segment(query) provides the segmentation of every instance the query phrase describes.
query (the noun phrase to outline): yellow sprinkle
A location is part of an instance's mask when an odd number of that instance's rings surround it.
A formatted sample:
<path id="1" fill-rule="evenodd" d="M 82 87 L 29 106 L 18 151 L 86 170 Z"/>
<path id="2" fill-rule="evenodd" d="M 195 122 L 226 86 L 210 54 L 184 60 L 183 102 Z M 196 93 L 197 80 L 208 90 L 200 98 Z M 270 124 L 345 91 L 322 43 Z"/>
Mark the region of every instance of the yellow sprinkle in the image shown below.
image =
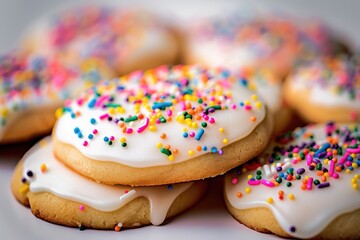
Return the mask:
<path id="1" fill-rule="evenodd" d="M 327 177 L 325 178 L 329 177 L 329 173 L 327 172 L 325 172 L 323 176 Z"/>
<path id="2" fill-rule="evenodd" d="M 246 193 L 250 193 L 251 191 L 251 190 L 248 186 L 245 190 Z"/>
<path id="3" fill-rule="evenodd" d="M 305 180 L 308 180 L 309 178 L 309 176 L 305 176 Z"/>
<path id="4" fill-rule="evenodd" d="M 193 154 L 194 156 L 194 151 L 193 150 L 189 150 L 188 153 L 188 155 L 192 156 Z"/>
<path id="5" fill-rule="evenodd" d="M 255 107 L 259 109 L 262 107 L 262 102 L 258 101 L 256 102 L 255 103 Z"/>
<path id="6" fill-rule="evenodd" d="M 250 173 L 248 176 L 247 176 L 248 181 L 249 180 L 253 177 Z M 244 168 L 243 167 L 243 169 L 244 169 Z"/>
<path id="7" fill-rule="evenodd" d="M 125 137 L 121 137 L 120 140 L 121 143 L 126 142 L 126 138 Z"/>
<path id="8" fill-rule="evenodd" d="M 187 132 L 188 130 L 188 129 L 184 127 L 182 130 L 184 131 L 182 132 Z"/>
<path id="9" fill-rule="evenodd" d="M 251 97 L 251 99 L 255 101 L 258 100 L 258 96 L 255 94 L 254 93 Z"/>
<path id="10" fill-rule="evenodd" d="M 150 125 L 149 130 L 153 132 L 157 130 L 156 126 L 151 126 Z"/>
<path id="11" fill-rule="evenodd" d="M 56 119 L 57 118 L 61 117 L 63 113 L 63 109 L 62 108 L 58 108 L 57 110 L 56 108 L 55 115 Z M 4 114 L 3 116 L 5 116 Z"/>
<path id="12" fill-rule="evenodd" d="M 355 179 L 359 179 L 359 175 L 357 174 L 355 174 L 354 177 Z"/>
<path id="13" fill-rule="evenodd" d="M 358 185 L 359 184 L 356 183 L 352 184 L 353 189 L 358 189 Z"/>
<path id="14" fill-rule="evenodd" d="M 161 148 L 162 147 L 162 143 L 158 142 L 156 145 L 157 148 Z"/>
<path id="15" fill-rule="evenodd" d="M 356 156 L 353 152 L 352 154 L 349 155 L 354 159 L 356 158 Z"/>
<path id="16" fill-rule="evenodd" d="M 197 122 L 192 122 L 191 126 L 193 127 L 191 128 L 198 128 L 198 126 Z"/>
<path id="17" fill-rule="evenodd" d="M 250 101 L 249 100 L 245 100 L 247 101 L 244 101 L 245 106 L 246 105 L 250 105 Z"/>
<path id="18" fill-rule="evenodd" d="M 223 139 L 223 143 L 226 144 L 229 142 L 228 139 L 224 138 L 226 139 Z"/>
<path id="19" fill-rule="evenodd" d="M 288 197 L 290 200 L 295 200 L 295 198 L 294 194 L 289 194 Z"/>
<path id="20" fill-rule="evenodd" d="M 355 162 L 353 162 L 352 165 L 353 168 L 357 168 L 358 166 L 359 165 Z"/>
<path id="21" fill-rule="evenodd" d="M 170 155 L 169 157 L 168 155 L 168 158 L 170 161 L 174 161 L 175 158 L 174 155 Z"/>
<path id="22" fill-rule="evenodd" d="M 325 159 L 324 162 L 324 164 L 328 165 L 329 163 L 329 159 Z"/>
<path id="23" fill-rule="evenodd" d="M 274 202 L 273 199 L 274 198 L 268 197 L 267 200 L 268 203 L 271 204 Z"/>
<path id="24" fill-rule="evenodd" d="M 224 133 L 224 128 L 219 128 L 219 132 L 222 133 Z"/>
<path id="25" fill-rule="evenodd" d="M 47 145 L 47 141 L 43 139 L 43 141 L 42 139 L 39 143 L 40 147 L 45 147 Z"/>
<path id="26" fill-rule="evenodd" d="M 351 170 L 350 169 L 346 169 L 346 173 L 349 174 L 351 173 Z"/>
<path id="27" fill-rule="evenodd" d="M 112 115 L 116 113 L 115 108 L 109 108 L 109 112 L 108 110 L 109 114 L 113 114 Z"/>
<path id="28" fill-rule="evenodd" d="M 29 185 L 27 184 L 23 184 L 23 186 L 19 189 L 19 193 L 22 194 L 24 194 L 29 191 Z"/>
<path id="29" fill-rule="evenodd" d="M 358 181 L 354 178 L 353 177 L 351 181 L 353 184 L 357 182 Z"/>
<path id="30" fill-rule="evenodd" d="M 45 173 L 44 172 L 48 169 L 47 168 L 46 164 L 41 164 L 40 168 L 41 172 Z"/>

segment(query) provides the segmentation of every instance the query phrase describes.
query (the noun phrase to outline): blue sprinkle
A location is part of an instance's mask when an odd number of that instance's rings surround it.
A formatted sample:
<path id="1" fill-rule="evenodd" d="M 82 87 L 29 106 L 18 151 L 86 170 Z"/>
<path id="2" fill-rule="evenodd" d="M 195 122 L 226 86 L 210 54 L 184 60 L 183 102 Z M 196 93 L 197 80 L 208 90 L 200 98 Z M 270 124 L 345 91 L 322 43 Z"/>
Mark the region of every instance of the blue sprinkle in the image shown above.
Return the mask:
<path id="1" fill-rule="evenodd" d="M 167 188 L 168 190 L 172 190 L 174 188 L 173 185 L 172 186 L 171 184 L 167 186 Z"/>
<path id="2" fill-rule="evenodd" d="M 77 134 L 80 132 L 80 129 L 77 127 L 74 128 L 74 133 Z"/>
<path id="3" fill-rule="evenodd" d="M 216 147 L 212 147 L 211 150 L 212 153 L 217 153 L 217 148 Z"/>
<path id="4" fill-rule="evenodd" d="M 245 103 L 241 102 L 238 104 L 242 107 L 245 105 L 243 104 Z"/>
<path id="5" fill-rule="evenodd" d="M 110 141 L 109 140 L 109 138 L 105 136 L 103 140 L 106 142 Z"/>
<path id="6" fill-rule="evenodd" d="M 174 104 L 171 102 L 155 102 L 152 107 L 153 110 L 157 109 L 161 109 L 172 106 Z"/>
<path id="7" fill-rule="evenodd" d="M 282 178 L 283 178 L 285 174 L 282 172 L 281 172 L 277 175 Z"/>
<path id="8" fill-rule="evenodd" d="M 203 151 L 207 151 L 208 147 L 207 149 L 207 146 L 203 146 L 202 150 L 203 148 Z"/>
<path id="9" fill-rule="evenodd" d="M 319 157 L 319 154 L 323 153 L 321 152 L 327 151 L 325 150 L 331 146 L 329 143 L 326 143 L 322 145 L 322 147 L 315 152 L 314 157 Z"/>
<path id="10" fill-rule="evenodd" d="M 202 128 L 200 129 L 199 129 L 195 137 L 195 139 L 199 141 L 204 133 L 204 129 Z"/>
<path id="11" fill-rule="evenodd" d="M 88 107 L 91 108 L 93 108 L 94 107 L 96 102 L 96 98 L 94 98 L 88 103 Z"/>
<path id="12" fill-rule="evenodd" d="M 354 167 L 350 166 L 349 168 L 352 172 L 354 169 Z"/>
<path id="13" fill-rule="evenodd" d="M 184 132 L 183 135 L 184 138 L 187 138 L 188 137 L 188 133 L 186 132 Z"/>
<path id="14" fill-rule="evenodd" d="M 74 119 L 75 119 L 76 116 L 75 113 L 71 113 L 71 118 Z"/>
<path id="15" fill-rule="evenodd" d="M 93 137 L 93 134 L 89 134 L 88 137 L 88 139 L 93 139 L 94 135 Z"/>
<path id="16" fill-rule="evenodd" d="M 95 118 L 91 118 L 90 121 L 90 123 L 94 125 L 96 123 L 96 119 Z"/>
<path id="17" fill-rule="evenodd" d="M 81 132 L 78 132 L 77 136 L 78 134 L 78 138 L 82 138 L 83 136 Z"/>

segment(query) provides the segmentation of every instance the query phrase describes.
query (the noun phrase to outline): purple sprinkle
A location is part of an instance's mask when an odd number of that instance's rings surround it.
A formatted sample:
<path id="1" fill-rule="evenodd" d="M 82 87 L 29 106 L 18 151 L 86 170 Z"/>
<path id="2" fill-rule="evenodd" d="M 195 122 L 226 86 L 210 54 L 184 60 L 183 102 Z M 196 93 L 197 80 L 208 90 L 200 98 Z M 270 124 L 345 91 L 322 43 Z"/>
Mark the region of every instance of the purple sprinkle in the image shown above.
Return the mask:
<path id="1" fill-rule="evenodd" d="M 221 155 L 223 154 L 223 150 L 218 150 L 218 154 Z"/>
<path id="2" fill-rule="evenodd" d="M 33 177 L 33 173 L 30 169 L 28 172 L 27 170 L 27 176 L 29 177 Z"/>
<path id="3" fill-rule="evenodd" d="M 326 183 L 322 183 L 317 186 L 319 188 L 323 188 L 331 186 L 330 185 L 330 183 L 328 182 L 324 182 Z"/>
<path id="4" fill-rule="evenodd" d="M 279 167 L 276 167 L 277 172 L 281 172 L 282 171 L 282 167 L 281 166 L 277 166 Z"/>
<path id="5" fill-rule="evenodd" d="M 314 170 L 316 168 L 312 165 L 310 165 L 309 168 L 310 171 Z"/>
<path id="6" fill-rule="evenodd" d="M 291 226 L 290 229 L 291 232 L 295 232 L 296 231 L 296 227 L 295 226 Z"/>
<path id="7" fill-rule="evenodd" d="M 305 169 L 304 168 L 300 168 L 298 169 L 297 170 L 297 174 L 301 174 L 300 175 L 304 173 L 305 171 Z"/>

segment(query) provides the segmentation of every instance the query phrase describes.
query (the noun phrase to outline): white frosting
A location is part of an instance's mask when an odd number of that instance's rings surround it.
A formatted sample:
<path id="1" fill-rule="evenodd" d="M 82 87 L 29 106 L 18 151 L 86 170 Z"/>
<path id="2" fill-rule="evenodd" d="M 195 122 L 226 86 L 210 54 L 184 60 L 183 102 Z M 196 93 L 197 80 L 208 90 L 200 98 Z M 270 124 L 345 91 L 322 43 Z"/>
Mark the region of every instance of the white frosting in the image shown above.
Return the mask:
<path id="1" fill-rule="evenodd" d="M 202 128 L 201 123 L 206 121 L 202 119 L 196 122 L 198 127 L 190 127 L 186 124 L 181 124 L 174 119 L 183 113 L 182 104 L 178 103 L 172 106 L 172 120 L 162 124 L 155 124 L 157 131 L 148 131 L 149 127 L 140 133 L 136 132 L 139 127 L 145 124 L 145 117 L 151 118 L 153 111 L 142 106 L 140 112 L 144 114 L 144 119 L 135 121 L 126 125 L 134 129 L 132 134 L 125 134 L 119 126 L 106 120 L 99 120 L 99 116 L 108 113 L 109 109 L 95 108 L 89 108 L 88 103 L 91 99 L 80 106 L 75 99 L 70 106 L 72 112 L 80 112 L 79 116 L 74 119 L 66 112 L 58 121 L 55 128 L 55 133 L 58 140 L 76 147 L 83 154 L 92 159 L 115 162 L 134 167 L 146 167 L 178 163 L 209 152 L 214 146 L 218 150 L 225 146 L 249 135 L 265 117 L 265 109 L 262 105 L 259 109 L 253 105 L 259 100 L 250 100 L 253 93 L 239 83 L 233 81 L 232 85 L 223 88 L 223 93 L 230 93 L 232 97 L 221 102 L 223 106 L 230 106 L 225 110 L 218 110 L 208 115 L 217 121 L 213 124 L 207 122 L 207 127 Z M 195 88 L 203 97 L 210 89 L 219 89 L 221 79 L 218 75 L 214 79 L 210 79 L 205 83 L 199 81 L 197 76 L 190 80 L 189 88 Z M 126 110 L 126 114 L 111 114 L 112 117 L 125 117 L 136 115 L 133 104 L 125 102 L 127 95 L 123 93 L 116 93 L 113 103 L 119 103 Z M 148 87 L 161 93 L 180 94 L 174 83 L 169 84 L 161 80 L 148 86 Z M 171 145 L 171 151 L 178 148 L 178 153 L 174 155 L 174 161 L 169 161 L 167 155 L 160 152 L 156 144 Z M 199 141 L 191 137 L 183 138 L 183 128 L 187 128 L 188 132 L 197 132 L 203 129 L 204 133 Z M 126 90 L 138 93 L 140 89 L 136 77 L 129 82 L 125 82 Z M 120 79 L 109 83 L 111 89 L 106 93 L 113 94 L 117 85 L 123 84 L 124 80 Z M 251 101 L 252 110 L 247 111 L 238 104 L 247 100 Z M 110 147 L 103 139 L 111 136 L 115 137 L 114 144 Z M 99 131 L 91 141 L 86 137 L 95 129 Z M 74 132 L 76 126 L 80 129 L 83 136 L 80 140 Z M 171 81 L 182 80 L 182 76 L 171 76 L 166 79 Z M 127 147 L 122 147 L 119 141 L 122 137 L 126 137 Z M 197 146 L 206 146 L 208 151 L 197 151 Z M 189 102 L 194 107 L 198 106 L 197 99 Z M 89 122 L 92 117 L 98 122 L 94 125 Z M 148 103 L 151 107 L 154 103 L 154 99 L 150 99 Z M 166 117 L 167 109 L 159 112 Z M 162 133 L 167 134 L 165 139 L 159 138 Z M 191 67 L 193 71 L 201 70 L 195 67 Z M 249 120 L 253 116 L 257 117 L 255 121 Z M 191 150 L 195 151 L 193 155 L 187 154 Z M 224 128 L 224 133 L 219 132 L 219 128 Z M 88 146 L 82 146 L 86 139 Z M 236 109 L 231 108 L 232 104 L 236 104 Z M 228 139 L 224 144 L 223 139 Z M 102 85 L 97 87 L 101 89 Z"/>
<path id="2" fill-rule="evenodd" d="M 356 99 L 351 99 L 348 92 L 346 91 L 339 92 L 336 87 L 337 79 L 327 79 L 328 83 L 322 84 L 318 82 L 314 79 L 313 81 L 305 78 L 309 76 L 304 76 L 300 74 L 291 77 L 292 84 L 290 86 L 294 91 L 299 90 L 303 90 L 309 91 L 311 101 L 317 104 L 330 107 L 345 107 L 353 109 L 360 109 L 360 103 L 358 99 L 360 98 L 360 88 L 357 86 L 356 93 Z"/>
<path id="3" fill-rule="evenodd" d="M 35 193 L 46 192 L 51 193 L 61 198 L 71 200 L 79 203 L 79 206 L 84 204 L 100 211 L 111 212 L 119 209 L 135 199 L 141 197 L 145 197 L 150 202 L 150 220 L 152 224 L 159 225 L 165 220 L 167 212 L 174 201 L 178 196 L 192 186 L 192 183 L 184 183 L 172 185 L 170 189 L 166 186 L 147 187 L 113 186 L 100 184 L 79 175 L 67 168 L 56 160 L 52 152 L 53 144 L 48 136 L 31 149 L 24 157 L 23 175 L 27 178 L 30 183 L 30 191 Z M 31 178 L 26 175 L 30 169 L 35 175 Z M 42 164 L 46 165 L 47 170 L 43 173 L 40 168 Z"/>
<path id="4" fill-rule="evenodd" d="M 241 209 L 246 209 L 262 207 L 270 209 L 282 229 L 290 235 L 299 238 L 309 238 L 314 237 L 324 230 L 328 224 L 341 215 L 359 209 L 360 205 L 360 190 L 352 187 L 353 181 L 360 183 L 360 179 L 354 180 L 355 174 L 360 174 L 360 168 L 356 167 L 351 173 L 347 174 L 344 170 L 339 173 L 338 179 L 329 176 L 326 181 L 330 183 L 329 187 L 318 189 L 316 185 L 312 184 L 312 190 L 302 190 L 301 185 L 306 176 L 314 179 L 319 179 L 322 184 L 320 177 L 316 174 L 317 170 L 309 171 L 306 159 L 294 164 L 293 159 L 288 157 L 282 156 L 280 161 L 276 161 L 272 164 L 261 163 L 261 166 L 255 170 L 246 172 L 241 175 L 239 175 L 234 172 L 226 175 L 225 188 L 226 198 L 234 208 Z M 283 169 L 294 168 L 294 176 L 298 168 L 303 168 L 307 171 L 301 175 L 301 180 L 291 180 L 292 186 L 287 188 L 285 185 L 286 179 L 278 186 L 270 187 L 261 184 L 254 186 L 248 185 L 248 175 L 256 176 L 256 170 L 262 170 L 262 180 L 272 181 L 274 176 L 277 172 L 274 166 L 278 166 L 283 163 Z M 326 142 L 326 138 L 323 125 L 313 126 L 307 130 L 301 129 L 296 132 L 300 136 L 304 132 L 313 133 L 315 142 L 320 146 Z M 284 146 L 296 145 L 300 145 L 304 142 L 310 142 L 309 138 L 300 137 Z M 265 156 L 272 153 L 272 149 L 276 145 L 272 143 L 259 160 L 264 161 Z M 278 191 L 284 190 L 284 199 L 280 201 Z M 322 157 L 321 162 L 331 173 L 330 163 L 325 164 Z M 297 229 L 294 233 L 289 230 L 292 225 Z M 358 159 L 360 148 L 358 147 L 359 152 L 355 157 L 354 162 Z M 245 191 L 249 186 L 251 190 L 250 194 Z M 294 200 L 289 199 L 290 194 L 294 195 Z M 242 193 L 242 197 L 237 196 L 238 191 Z M 271 196 L 273 203 L 267 201 Z M 338 161 L 341 161 L 341 156 L 338 156 Z M 360 136 L 359 132 L 354 136 Z M 339 144 L 343 143 L 340 139 Z M 239 181 L 235 184 L 236 179 Z"/>

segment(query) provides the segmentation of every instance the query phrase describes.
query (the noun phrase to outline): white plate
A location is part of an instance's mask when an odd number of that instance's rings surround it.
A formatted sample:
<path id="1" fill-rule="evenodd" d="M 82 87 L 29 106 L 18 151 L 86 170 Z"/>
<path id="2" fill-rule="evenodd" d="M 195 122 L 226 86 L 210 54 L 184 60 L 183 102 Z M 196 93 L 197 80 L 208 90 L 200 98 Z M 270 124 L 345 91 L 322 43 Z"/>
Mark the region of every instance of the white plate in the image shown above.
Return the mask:
<path id="1" fill-rule="evenodd" d="M 218 240 L 225 237 L 228 239 L 278 239 L 277 237 L 267 234 L 262 234 L 247 228 L 236 221 L 227 211 L 222 200 L 221 179 L 212 179 L 210 190 L 203 200 L 190 210 L 174 218 L 166 224 L 161 226 L 149 226 L 117 232 L 113 231 L 87 230 L 81 231 L 75 228 L 70 228 L 56 225 L 40 220 L 33 216 L 30 210 L 17 202 L 12 195 L 10 189 L 10 181 L 13 170 L 17 162 L 26 150 L 32 144 L 23 144 L 19 146 L 0 146 L 0 239 L 62 239 L 81 240 L 85 239 L 89 240 L 96 239 L 120 239 L 124 240 L 133 239 L 170 239 L 174 240 L 179 239 L 214 239 Z"/>

